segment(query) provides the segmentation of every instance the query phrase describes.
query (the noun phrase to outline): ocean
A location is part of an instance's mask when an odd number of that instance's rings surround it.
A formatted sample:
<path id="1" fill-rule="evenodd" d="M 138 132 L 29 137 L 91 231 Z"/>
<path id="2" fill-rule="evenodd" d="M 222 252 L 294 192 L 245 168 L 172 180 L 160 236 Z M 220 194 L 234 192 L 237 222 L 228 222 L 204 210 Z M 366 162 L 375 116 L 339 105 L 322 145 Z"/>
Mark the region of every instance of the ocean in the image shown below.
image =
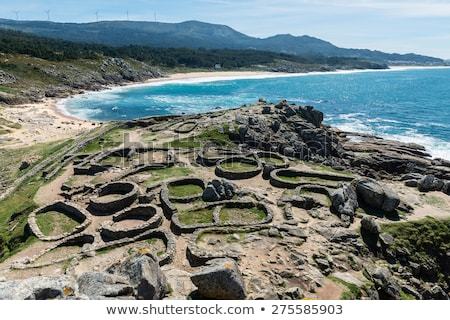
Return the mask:
<path id="1" fill-rule="evenodd" d="M 385 71 L 318 73 L 276 77 L 270 76 L 257 76 L 249 78 L 237 78 L 181 80 L 172 82 L 166 81 L 139 86 L 120 87 L 110 90 L 79 95 L 63 101 L 59 106 L 64 112 L 80 118 L 103 121 L 132 119 L 148 116 L 174 114 L 191 114 L 235 107 L 256 102 L 259 97 L 275 103 L 283 99 L 303 105 L 311 105 L 325 113 L 325 123 L 346 130 L 374 134 L 385 138 L 421 144 L 434 156 L 450 160 L 450 68 L 435 68 L 413 69 L 405 68 Z"/>

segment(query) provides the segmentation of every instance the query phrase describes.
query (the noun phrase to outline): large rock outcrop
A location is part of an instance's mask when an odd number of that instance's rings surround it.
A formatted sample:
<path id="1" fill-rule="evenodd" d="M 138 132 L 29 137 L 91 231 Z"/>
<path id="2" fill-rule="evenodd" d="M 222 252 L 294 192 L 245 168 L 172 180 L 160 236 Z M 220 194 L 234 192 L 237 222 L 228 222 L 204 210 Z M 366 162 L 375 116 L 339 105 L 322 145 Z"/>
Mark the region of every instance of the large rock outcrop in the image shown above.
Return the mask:
<path id="1" fill-rule="evenodd" d="M 228 258 L 222 259 L 214 259 L 208 262 L 208 264 L 200 271 L 192 275 L 191 278 L 192 282 L 197 286 L 199 295 L 204 298 L 211 299 L 234 300 L 245 299 L 246 293 L 242 276 L 235 261 Z"/>
<path id="2" fill-rule="evenodd" d="M 386 212 L 392 212 L 396 210 L 400 203 L 399 196 L 392 190 L 386 186 L 384 186 L 377 182 L 376 180 L 368 178 L 363 178 L 356 181 L 356 192 L 358 196 L 358 200 L 364 204 L 372 208 Z"/>

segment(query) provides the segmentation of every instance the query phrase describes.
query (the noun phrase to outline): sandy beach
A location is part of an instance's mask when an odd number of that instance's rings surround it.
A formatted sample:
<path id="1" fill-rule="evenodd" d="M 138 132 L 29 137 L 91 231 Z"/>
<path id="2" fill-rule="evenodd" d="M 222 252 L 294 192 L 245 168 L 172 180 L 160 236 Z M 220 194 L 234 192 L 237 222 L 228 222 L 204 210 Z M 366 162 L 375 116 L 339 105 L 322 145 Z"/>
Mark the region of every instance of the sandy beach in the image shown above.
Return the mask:
<path id="1" fill-rule="evenodd" d="M 93 121 L 79 119 L 64 112 L 62 112 L 58 106 L 64 99 L 60 98 L 51 98 L 38 103 L 4 107 L 0 109 L 0 117 L 12 122 L 22 125 L 20 129 L 11 129 L 12 132 L 0 136 L 0 148 L 22 147 L 29 146 L 39 143 L 45 143 L 74 137 L 88 131 L 101 125 L 101 123 Z M 243 71 L 224 71 L 222 72 L 203 72 L 181 73 L 171 74 L 162 78 L 150 79 L 144 82 L 125 84 L 121 86 L 115 86 L 106 89 L 111 89 L 132 86 L 141 86 L 145 84 L 171 81 L 219 78 L 226 77 L 240 77 L 257 76 L 280 75 L 278 73 Z"/>
<path id="2" fill-rule="evenodd" d="M 12 147 L 29 146 L 34 144 L 54 141 L 74 137 L 82 133 L 97 127 L 102 123 L 88 120 L 79 119 L 71 115 L 62 108 L 65 99 L 61 98 L 51 98 L 38 103 L 5 107 L 0 109 L 0 117 L 12 122 L 17 123 L 21 125 L 21 129 L 11 129 L 11 133 L 0 135 L 0 148 L 5 147 Z M 238 71 L 222 71 L 200 72 L 178 73 L 170 74 L 165 77 L 152 79 L 147 80 L 143 82 L 131 83 L 126 83 L 122 85 L 105 88 L 105 90 L 120 90 L 135 87 L 153 85 L 159 85 L 171 82 L 189 82 L 226 80 L 250 78 L 285 77 L 305 76 L 318 74 L 331 73 L 347 73 L 368 72 L 391 71 L 399 71 L 411 69 L 417 69 L 434 68 L 432 67 L 393 67 L 388 70 L 341 70 L 329 72 L 315 72 L 300 74 L 288 74 L 272 72 Z"/>

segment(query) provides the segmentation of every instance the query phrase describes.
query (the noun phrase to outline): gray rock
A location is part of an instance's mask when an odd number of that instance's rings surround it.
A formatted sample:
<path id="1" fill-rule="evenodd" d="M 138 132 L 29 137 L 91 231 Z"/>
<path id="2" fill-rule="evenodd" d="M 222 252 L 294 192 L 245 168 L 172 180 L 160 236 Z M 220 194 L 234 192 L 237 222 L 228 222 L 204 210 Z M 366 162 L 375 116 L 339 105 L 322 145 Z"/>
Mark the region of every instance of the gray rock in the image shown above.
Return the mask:
<path id="1" fill-rule="evenodd" d="M 448 195 L 450 195 L 450 181 L 446 181 L 445 180 L 444 185 L 442 189 L 442 193 L 443 192 Z"/>
<path id="2" fill-rule="evenodd" d="M 361 230 L 364 232 L 366 232 L 373 235 L 377 235 L 380 233 L 381 229 L 380 225 L 378 223 L 375 218 L 368 216 L 364 216 L 361 221 Z"/>
<path id="3" fill-rule="evenodd" d="M 386 212 L 391 212 L 395 210 L 398 206 L 400 204 L 400 200 L 398 196 L 394 191 L 387 187 L 383 186 L 373 179 L 367 178 L 363 178 L 356 181 L 356 192 L 359 200 L 360 200 L 367 205 L 375 209 L 379 209 Z"/>
<path id="4" fill-rule="evenodd" d="M 405 180 L 404 182 L 405 186 L 410 187 L 417 187 L 418 185 L 418 180 L 411 179 L 409 180 Z"/>
<path id="5" fill-rule="evenodd" d="M 432 175 L 427 175 L 418 181 L 418 190 L 422 192 L 437 191 L 441 191 L 444 186 L 444 181 Z"/>
<path id="6" fill-rule="evenodd" d="M 202 195 L 202 199 L 207 202 L 211 202 L 224 200 L 228 200 L 232 199 L 236 192 L 237 188 L 233 183 L 225 179 L 215 179 L 208 183 Z"/>
<path id="7" fill-rule="evenodd" d="M 111 267 L 108 271 L 112 273 L 128 277 L 129 281 L 135 290 L 136 299 L 149 300 L 157 300 L 161 299 L 165 296 L 167 289 L 167 280 L 160 268 L 158 259 L 152 255 L 145 255 L 143 256 L 136 256 L 132 257 L 121 264 Z"/>
<path id="8" fill-rule="evenodd" d="M 76 287 L 75 283 L 69 276 L 62 276 L 58 277 L 36 277 L 20 280 L 0 282 L 0 300 L 38 300 L 59 299 L 63 299 L 74 294 Z"/>
<path id="9" fill-rule="evenodd" d="M 332 206 L 331 206 L 334 211 L 340 215 L 345 215 L 351 217 L 355 216 L 355 211 L 358 206 L 357 195 L 355 191 L 350 184 L 344 184 L 342 187 L 333 192 L 331 196 Z"/>
<path id="10" fill-rule="evenodd" d="M 382 267 L 377 267 L 374 269 L 366 268 L 365 271 L 369 275 L 369 279 L 373 282 L 381 298 L 391 299 L 395 299 L 397 300 L 401 298 L 401 289 L 397 282 L 394 278 L 388 268 Z"/>
<path id="11" fill-rule="evenodd" d="M 205 298 L 230 300 L 245 299 L 246 293 L 242 276 L 235 261 L 231 259 L 226 258 L 222 259 L 214 259 L 208 262 L 206 266 L 202 268 L 202 270 L 192 275 L 191 278 L 192 282 L 197 286 L 199 294 Z"/>
<path id="12" fill-rule="evenodd" d="M 391 234 L 387 233 L 383 233 L 379 234 L 379 240 L 381 245 L 386 248 L 390 246 L 394 243 L 394 238 Z"/>
<path id="13" fill-rule="evenodd" d="M 212 202 L 219 201 L 220 199 L 220 197 L 216 190 L 212 184 L 208 184 L 205 189 L 202 195 L 202 197 L 203 201 L 208 202 Z"/>
<path id="14" fill-rule="evenodd" d="M 92 299 L 100 299 L 116 297 L 127 296 L 132 296 L 134 292 L 133 288 L 126 278 L 108 273 L 104 272 L 86 272 L 81 275 L 78 279 L 78 286 L 80 294 L 86 295 L 88 297 Z"/>

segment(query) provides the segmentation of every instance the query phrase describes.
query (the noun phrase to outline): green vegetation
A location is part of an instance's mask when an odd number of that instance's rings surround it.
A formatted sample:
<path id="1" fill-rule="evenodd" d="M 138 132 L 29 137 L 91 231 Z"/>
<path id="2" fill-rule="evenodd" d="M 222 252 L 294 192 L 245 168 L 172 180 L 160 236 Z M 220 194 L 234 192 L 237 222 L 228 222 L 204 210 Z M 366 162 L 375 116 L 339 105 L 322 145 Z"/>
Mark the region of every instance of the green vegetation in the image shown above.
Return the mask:
<path id="1" fill-rule="evenodd" d="M 248 163 L 246 163 L 238 161 L 235 161 L 231 162 L 222 163 L 221 166 L 224 170 L 225 170 L 233 172 L 244 172 L 256 169 L 256 165 Z"/>
<path id="2" fill-rule="evenodd" d="M 263 162 L 269 165 L 281 165 L 285 162 L 283 160 L 278 158 L 272 157 L 260 157 L 261 162 Z"/>
<path id="3" fill-rule="evenodd" d="M 0 126 L 4 126 L 8 128 L 15 129 L 20 129 L 21 127 L 21 125 L 17 123 L 12 122 L 1 117 L 0 118 Z"/>
<path id="4" fill-rule="evenodd" d="M 203 190 L 200 186 L 192 184 L 185 184 L 181 185 L 169 185 L 168 190 L 169 190 L 169 194 L 170 196 L 179 197 L 184 197 L 191 196 L 199 194 L 201 194 Z"/>
<path id="5" fill-rule="evenodd" d="M 347 289 L 342 293 L 340 299 L 345 300 L 354 300 L 361 299 L 362 293 L 360 288 L 356 285 L 345 281 L 339 278 L 332 276 L 327 277 L 334 282 L 335 282 L 341 285 Z"/>
<path id="6" fill-rule="evenodd" d="M 127 132 L 127 129 L 117 128 L 113 128 L 102 136 L 95 139 L 89 143 L 82 149 L 81 148 L 80 153 L 93 153 L 98 152 L 103 150 L 117 147 L 122 144 L 125 140 Z"/>
<path id="7" fill-rule="evenodd" d="M 62 213 L 55 211 L 49 211 L 36 215 L 36 222 L 38 226 L 42 233 L 46 236 L 53 236 L 72 231 L 75 227 L 79 225 L 77 221 L 66 215 Z"/>
<path id="8" fill-rule="evenodd" d="M 383 231 L 391 234 L 395 240 L 391 248 L 395 252 L 400 252 L 403 256 L 407 251 L 408 259 L 432 271 L 426 276 L 424 280 L 430 280 L 429 277 L 433 278 L 432 280 L 449 284 L 450 282 L 450 275 L 445 271 L 447 267 L 447 253 L 450 249 L 450 219 L 440 220 L 430 217 L 429 217 L 416 221 L 386 224 L 381 227 Z"/>
<path id="9" fill-rule="evenodd" d="M 164 144 L 165 147 L 182 148 L 190 149 L 195 148 L 200 148 L 208 142 L 212 142 L 217 145 L 224 147 L 233 145 L 233 144 L 229 137 L 228 130 L 230 129 L 226 126 L 219 128 L 214 128 L 208 129 L 196 136 L 179 139 Z"/>
<path id="10" fill-rule="evenodd" d="M 9 196 L 0 202 L 0 260 L 1 260 L 35 242 L 36 238 L 29 233 L 26 227 L 28 214 L 38 207 L 33 200 L 38 189 L 47 182 L 38 175 L 25 181 Z M 67 140 L 56 142 L 36 145 L 31 147 L 15 149 L 8 149 L 7 152 L 0 152 L 0 179 L 6 182 L 10 183 L 27 172 L 32 167 L 44 159 L 58 151 L 72 142 L 72 140 Z M 32 160 L 31 166 L 25 170 L 19 171 L 20 163 L 25 159 Z"/>
<path id="11" fill-rule="evenodd" d="M 278 174 L 279 179 L 283 180 L 288 182 L 297 183 L 302 181 L 303 177 L 299 176 L 292 176 L 282 175 Z"/>
<path id="12" fill-rule="evenodd" d="M 262 221 L 266 218 L 266 213 L 261 209 L 257 207 L 247 208 L 241 208 L 223 207 L 219 214 L 219 220 L 223 223 L 235 222 L 244 223 L 254 223 Z"/>
<path id="13" fill-rule="evenodd" d="M 168 179 L 174 177 L 179 177 L 186 176 L 190 175 L 192 172 L 191 168 L 183 167 L 172 166 L 170 167 L 159 169 L 154 169 L 150 171 L 151 173 L 151 177 L 145 181 L 145 185 L 149 186 L 157 182 Z"/>
<path id="14" fill-rule="evenodd" d="M 354 58 L 315 56 L 302 56 L 266 51 L 260 51 L 249 49 L 234 50 L 230 49 L 210 49 L 172 48 L 158 48 L 136 45 L 132 45 L 120 47 L 114 47 L 98 44 L 78 43 L 41 37 L 15 31 L 2 29 L 0 33 L 0 45 L 2 52 L 10 54 L 23 54 L 51 61 L 69 61 L 79 59 L 93 60 L 101 56 L 129 58 L 155 65 L 170 68 L 180 67 L 185 68 L 212 68 L 219 62 L 223 69 L 247 68 L 257 65 L 268 65 L 283 61 L 304 65 L 319 65 L 340 66 L 347 65 L 352 66 L 357 65 L 361 67 L 382 67 L 382 66 Z"/>
<path id="15" fill-rule="evenodd" d="M 114 166 L 123 167 L 128 165 L 129 161 L 127 158 L 119 156 L 109 156 L 101 161 L 101 164 L 106 165 L 110 165 Z"/>
<path id="16" fill-rule="evenodd" d="M 198 209 L 180 212 L 178 216 L 179 221 L 184 225 L 190 225 L 199 224 L 212 223 L 213 221 L 213 212 L 214 208 L 200 208 L 202 209 Z"/>
<path id="17" fill-rule="evenodd" d="M 422 198 L 426 204 L 439 208 L 447 208 L 447 204 L 446 200 L 438 196 L 426 194 L 427 195 L 423 195 Z"/>

